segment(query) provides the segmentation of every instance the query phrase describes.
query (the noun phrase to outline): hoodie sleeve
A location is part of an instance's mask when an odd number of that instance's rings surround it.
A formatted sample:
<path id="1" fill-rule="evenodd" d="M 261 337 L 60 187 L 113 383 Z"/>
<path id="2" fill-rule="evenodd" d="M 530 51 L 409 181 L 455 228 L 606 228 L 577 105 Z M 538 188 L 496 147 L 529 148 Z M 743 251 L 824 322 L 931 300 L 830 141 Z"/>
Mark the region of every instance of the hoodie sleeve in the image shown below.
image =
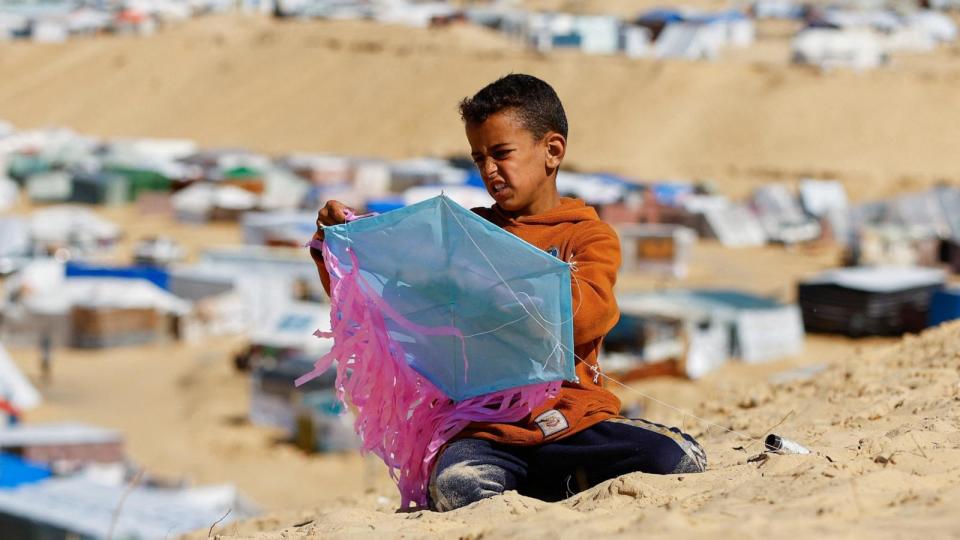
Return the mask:
<path id="1" fill-rule="evenodd" d="M 329 298 L 330 295 L 330 277 L 325 265 L 322 255 L 322 252 L 316 248 L 310 247 L 309 252 L 317 268 L 322 285 Z M 311 240 L 321 240 L 318 234 L 315 233 Z"/>
<path id="2" fill-rule="evenodd" d="M 620 314 L 614 293 L 614 288 L 621 259 L 619 239 L 614 230 L 606 223 L 594 221 L 582 224 L 583 231 L 576 234 L 571 240 L 571 261 L 574 265 L 572 276 L 572 295 L 574 315 L 574 337 L 575 345 L 589 343 L 606 335 L 619 320 Z"/>

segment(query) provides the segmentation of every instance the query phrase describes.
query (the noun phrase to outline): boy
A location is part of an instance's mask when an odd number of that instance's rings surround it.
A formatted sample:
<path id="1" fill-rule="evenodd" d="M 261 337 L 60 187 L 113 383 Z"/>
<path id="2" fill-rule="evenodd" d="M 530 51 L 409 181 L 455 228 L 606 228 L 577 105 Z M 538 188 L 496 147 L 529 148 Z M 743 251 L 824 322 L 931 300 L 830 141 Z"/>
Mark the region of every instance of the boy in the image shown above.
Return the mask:
<path id="1" fill-rule="evenodd" d="M 497 80 L 459 104 L 472 154 L 489 194 L 497 201 L 492 207 L 473 209 L 477 214 L 547 252 L 574 265 L 573 283 L 574 331 L 577 382 L 564 382 L 559 395 L 519 422 L 511 424 L 472 423 L 439 454 L 429 485 L 431 504 L 435 510 L 448 511 L 509 490 L 548 501 L 556 501 L 616 476 L 637 471 L 662 474 L 702 472 L 707 465 L 703 449 L 690 437 L 675 428 L 619 417 L 620 401 L 600 384 L 598 354 L 603 338 L 620 318 L 613 291 L 620 260 L 619 242 L 614 230 L 599 219 L 596 211 L 579 200 L 559 196 L 555 178 L 566 151 L 567 121 L 560 99 L 546 82 L 528 75 L 512 74 Z M 343 223 L 346 207 L 332 200 L 319 213 L 318 226 Z M 325 287 L 329 290 L 329 279 L 317 249 L 312 251 Z"/>

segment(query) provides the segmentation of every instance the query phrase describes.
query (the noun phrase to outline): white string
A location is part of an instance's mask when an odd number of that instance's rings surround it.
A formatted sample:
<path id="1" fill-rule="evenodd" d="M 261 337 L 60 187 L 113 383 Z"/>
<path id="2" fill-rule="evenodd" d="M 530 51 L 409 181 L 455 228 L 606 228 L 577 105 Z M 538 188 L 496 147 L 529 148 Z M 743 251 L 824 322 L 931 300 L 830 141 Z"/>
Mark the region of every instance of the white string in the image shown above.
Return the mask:
<path id="1" fill-rule="evenodd" d="M 693 414 L 686 410 L 648 395 L 601 372 L 598 365 L 592 365 L 586 362 L 573 351 L 568 348 L 554 335 L 552 331 L 541 323 L 526 307 L 520 300 L 518 295 L 507 282 L 470 233 L 451 208 L 451 214 L 463 230 L 467 237 L 482 256 L 496 276 L 518 301 L 525 311 L 552 337 L 558 342 L 559 346 L 574 356 L 578 360 L 589 368 L 597 375 L 615 383 L 630 392 L 687 416 L 695 419 L 707 425 L 720 428 L 727 432 L 732 433 L 752 441 L 759 440 L 759 437 L 753 437 L 728 427 L 710 421 Z M 450 208 L 445 197 L 440 198 Z"/>

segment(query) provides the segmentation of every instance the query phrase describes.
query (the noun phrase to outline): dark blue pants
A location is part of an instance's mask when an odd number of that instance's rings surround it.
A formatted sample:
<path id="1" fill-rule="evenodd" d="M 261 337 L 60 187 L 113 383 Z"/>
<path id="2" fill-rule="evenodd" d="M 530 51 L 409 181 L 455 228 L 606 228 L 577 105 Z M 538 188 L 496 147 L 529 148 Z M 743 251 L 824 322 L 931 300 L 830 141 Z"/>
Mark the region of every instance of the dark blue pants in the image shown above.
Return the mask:
<path id="1" fill-rule="evenodd" d="M 478 439 L 460 439 L 449 444 L 439 456 L 431 478 L 429 489 L 432 508 L 439 511 L 449 511 L 510 490 L 517 490 L 520 494 L 548 501 L 558 501 L 609 479 L 629 473 L 673 474 L 702 472 L 706 467 L 706 456 L 701 446 L 691 437 L 678 430 L 642 420 L 611 419 L 571 436 L 557 441 L 530 447 L 501 445 Z"/>

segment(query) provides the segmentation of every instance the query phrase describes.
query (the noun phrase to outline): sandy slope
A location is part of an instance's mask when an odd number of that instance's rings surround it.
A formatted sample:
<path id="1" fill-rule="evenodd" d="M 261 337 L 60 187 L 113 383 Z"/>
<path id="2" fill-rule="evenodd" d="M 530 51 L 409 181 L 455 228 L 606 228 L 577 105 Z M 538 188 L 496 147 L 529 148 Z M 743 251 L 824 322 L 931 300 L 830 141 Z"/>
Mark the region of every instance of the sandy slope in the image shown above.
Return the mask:
<path id="1" fill-rule="evenodd" d="M 463 152 L 466 147 L 455 109 L 457 100 L 510 70 L 535 73 L 553 83 L 565 101 L 572 125 L 569 165 L 617 171 L 638 177 L 696 177 L 717 179 L 728 192 L 742 193 L 760 181 L 812 174 L 844 178 L 861 199 L 946 179 L 960 180 L 960 166 L 952 156 L 960 135 L 960 56 L 943 50 L 932 61 L 904 59 L 892 68 L 868 73 L 819 73 L 787 66 L 779 51 L 767 62 L 741 53 L 716 63 L 660 62 L 559 54 L 547 58 L 523 51 L 497 34 L 472 27 L 422 30 L 354 22 L 282 24 L 258 17 L 201 18 L 148 39 L 112 38 L 76 41 L 63 45 L 0 44 L 0 116 L 26 128 L 57 123 L 104 136 L 187 136 L 207 145 L 247 146 L 271 152 L 307 150 L 392 157 Z"/>
<path id="2" fill-rule="evenodd" d="M 712 460 L 710 470 L 702 475 L 664 476 L 634 474 L 610 481 L 560 503 L 547 504 L 511 493 L 445 515 L 428 512 L 395 514 L 388 500 L 373 497 L 349 499 L 311 511 L 285 513 L 220 529 L 221 538 L 293 539 L 298 538 L 521 538 L 540 537 L 575 538 L 594 537 L 719 538 L 733 533 L 746 538 L 810 538 L 814 537 L 875 538 L 960 537 L 960 523 L 955 516 L 960 494 L 960 323 L 938 328 L 885 349 L 871 350 L 846 363 L 835 363 L 814 379 L 781 384 L 759 383 L 714 389 L 697 411 L 754 437 L 793 413 L 775 430 L 805 443 L 814 451 L 810 456 L 771 456 L 764 462 L 747 462 L 759 452 L 759 444 L 717 432 L 701 434 Z M 747 444 L 746 452 L 732 449 Z"/>

